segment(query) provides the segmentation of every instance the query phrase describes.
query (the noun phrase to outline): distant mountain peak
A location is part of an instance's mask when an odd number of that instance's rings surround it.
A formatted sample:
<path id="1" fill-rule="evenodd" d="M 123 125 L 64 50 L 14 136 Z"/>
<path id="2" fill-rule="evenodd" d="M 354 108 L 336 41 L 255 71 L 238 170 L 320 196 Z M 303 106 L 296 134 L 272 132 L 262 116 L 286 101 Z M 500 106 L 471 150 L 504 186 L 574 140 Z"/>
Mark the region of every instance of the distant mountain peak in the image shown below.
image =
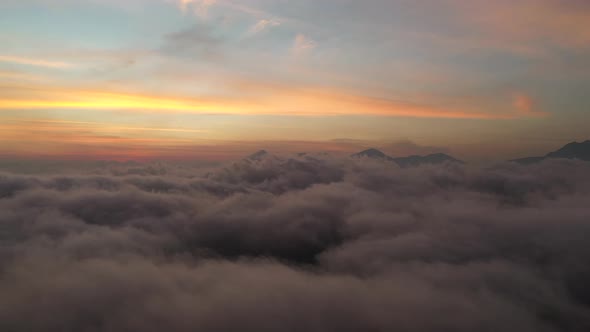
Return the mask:
<path id="1" fill-rule="evenodd" d="M 575 159 L 586 161 L 590 161 L 590 140 L 587 140 L 581 143 L 577 142 L 572 142 L 565 145 L 559 149 L 555 151 L 549 153 L 544 156 L 540 157 L 530 157 L 511 160 L 511 161 L 523 164 L 529 164 L 538 162 L 542 161 L 546 159 L 554 158 Z"/>
<path id="2" fill-rule="evenodd" d="M 390 161 L 396 164 L 401 167 L 409 167 L 422 165 L 427 164 L 441 164 L 447 162 L 453 162 L 462 164 L 465 163 L 453 157 L 443 153 L 436 153 L 424 156 L 416 155 L 409 156 L 405 157 L 391 157 L 379 150 L 374 148 L 371 148 L 354 154 L 350 156 L 356 158 L 366 158 Z"/>
<path id="3" fill-rule="evenodd" d="M 568 144 L 556 151 L 548 153 L 545 157 L 550 158 L 557 158 L 578 159 L 583 160 L 590 161 L 590 141 L 588 140 L 581 143 L 573 142 Z"/>
<path id="4" fill-rule="evenodd" d="M 365 157 L 366 158 L 375 158 L 380 159 L 389 158 L 386 154 L 379 150 L 374 148 L 370 148 L 351 155 L 352 157 L 359 158 Z"/>
<path id="5" fill-rule="evenodd" d="M 246 159 L 255 160 L 260 160 L 267 156 L 269 153 L 265 150 L 260 150 L 248 156 Z"/>

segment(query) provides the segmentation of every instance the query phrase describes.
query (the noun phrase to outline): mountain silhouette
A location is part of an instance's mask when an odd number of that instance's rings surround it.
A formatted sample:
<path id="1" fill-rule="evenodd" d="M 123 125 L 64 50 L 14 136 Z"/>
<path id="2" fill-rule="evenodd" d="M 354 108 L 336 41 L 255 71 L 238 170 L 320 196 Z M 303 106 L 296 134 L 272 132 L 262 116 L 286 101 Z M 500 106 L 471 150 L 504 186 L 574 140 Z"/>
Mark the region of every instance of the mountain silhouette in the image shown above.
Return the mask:
<path id="1" fill-rule="evenodd" d="M 246 159 L 255 160 L 259 160 L 263 158 L 268 155 L 268 152 L 265 150 L 260 150 L 248 156 Z"/>
<path id="2" fill-rule="evenodd" d="M 544 156 L 534 157 L 529 157 L 510 160 L 510 161 L 515 162 L 522 164 L 531 164 L 543 161 L 543 160 L 557 158 L 572 159 L 576 159 L 586 161 L 590 161 L 590 139 L 580 143 L 576 142 L 572 142 L 567 144 L 561 148 L 555 151 L 549 153 Z"/>
<path id="3" fill-rule="evenodd" d="M 386 154 L 379 150 L 374 148 L 371 148 L 354 154 L 350 157 L 357 158 L 363 158 L 382 159 L 392 159 L 392 158 L 386 155 Z"/>
<path id="4" fill-rule="evenodd" d="M 557 158 L 578 159 L 588 161 L 590 161 L 590 140 L 581 143 L 573 142 L 566 145 L 560 149 L 556 151 L 550 153 L 545 156 L 548 158 Z"/>
<path id="5" fill-rule="evenodd" d="M 364 158 L 388 161 L 395 163 L 399 166 L 404 168 L 407 167 L 413 167 L 428 164 L 439 164 L 447 162 L 464 163 L 464 162 L 453 157 L 443 153 L 439 153 L 422 156 L 418 155 L 414 155 L 405 157 L 392 157 L 375 148 L 371 148 L 351 155 L 354 158 Z"/>

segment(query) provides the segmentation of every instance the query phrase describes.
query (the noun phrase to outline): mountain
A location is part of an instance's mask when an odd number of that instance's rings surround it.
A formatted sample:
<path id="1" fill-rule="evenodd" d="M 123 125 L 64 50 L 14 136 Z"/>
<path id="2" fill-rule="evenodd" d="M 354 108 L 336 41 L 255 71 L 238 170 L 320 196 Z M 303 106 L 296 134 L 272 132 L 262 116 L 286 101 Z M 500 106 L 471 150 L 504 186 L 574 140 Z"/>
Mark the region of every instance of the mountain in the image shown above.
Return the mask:
<path id="1" fill-rule="evenodd" d="M 379 150 L 374 148 L 369 149 L 350 155 L 354 158 L 367 158 L 371 159 L 388 161 L 396 163 L 399 167 L 413 167 L 428 164 L 439 164 L 447 162 L 453 162 L 462 164 L 465 163 L 453 157 L 443 153 L 439 153 L 422 156 L 416 155 L 405 157 L 391 157 Z"/>
<path id="2" fill-rule="evenodd" d="M 550 153 L 545 156 L 548 158 L 557 158 L 578 159 L 586 161 L 590 161 L 590 140 L 581 143 L 575 142 L 570 143 L 558 150 Z"/>
<path id="3" fill-rule="evenodd" d="M 576 142 L 569 143 L 557 150 L 549 153 L 544 156 L 536 157 L 529 157 L 511 160 L 509 161 L 516 162 L 522 164 L 531 164 L 543 161 L 543 160 L 555 158 L 576 159 L 586 161 L 590 161 L 590 139 L 580 143 Z"/>
<path id="4" fill-rule="evenodd" d="M 245 158 L 245 159 L 253 161 L 259 161 L 263 159 L 270 154 L 265 150 L 260 150 L 252 154 Z"/>
<path id="5" fill-rule="evenodd" d="M 362 158 L 381 159 L 392 159 L 392 158 L 386 155 L 386 154 L 379 150 L 374 148 L 371 148 L 354 154 L 350 157 L 357 158 Z"/>

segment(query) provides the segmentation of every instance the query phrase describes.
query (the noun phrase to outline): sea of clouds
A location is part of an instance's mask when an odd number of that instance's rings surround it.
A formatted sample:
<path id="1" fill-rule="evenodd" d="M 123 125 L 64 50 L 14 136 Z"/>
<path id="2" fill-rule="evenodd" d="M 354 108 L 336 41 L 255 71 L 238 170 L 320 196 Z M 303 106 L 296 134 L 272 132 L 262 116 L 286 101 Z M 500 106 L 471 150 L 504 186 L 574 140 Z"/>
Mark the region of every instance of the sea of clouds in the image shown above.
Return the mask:
<path id="1" fill-rule="evenodd" d="M 245 160 L 216 168 L 205 169 L 169 164 L 122 166 L 106 165 L 92 171 L 26 175 L 9 172 L 0 173 L 0 332 L 35 331 L 369 331 L 590 331 L 590 163 L 565 160 L 551 160 L 528 166 L 507 163 L 484 169 L 452 164 L 401 169 L 388 162 L 303 157 L 288 159 Z"/>

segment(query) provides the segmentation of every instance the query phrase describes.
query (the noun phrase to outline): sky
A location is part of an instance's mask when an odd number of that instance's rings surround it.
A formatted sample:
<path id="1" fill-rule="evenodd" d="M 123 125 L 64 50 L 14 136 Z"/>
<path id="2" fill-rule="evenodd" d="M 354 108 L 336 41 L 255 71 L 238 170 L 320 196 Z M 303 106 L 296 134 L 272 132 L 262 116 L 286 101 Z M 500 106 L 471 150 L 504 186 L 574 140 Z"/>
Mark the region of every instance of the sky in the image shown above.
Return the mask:
<path id="1" fill-rule="evenodd" d="M 590 132 L 590 2 L 583 0 L 468 0 L 366 0 L 297 0 L 0 0 L 0 157 L 23 158 L 141 160 L 162 159 L 228 160 L 264 148 L 278 152 L 326 151 L 343 154 L 374 146 L 394 155 L 444 151 L 468 161 L 497 160 L 543 154 L 569 142 L 587 140 Z"/>

